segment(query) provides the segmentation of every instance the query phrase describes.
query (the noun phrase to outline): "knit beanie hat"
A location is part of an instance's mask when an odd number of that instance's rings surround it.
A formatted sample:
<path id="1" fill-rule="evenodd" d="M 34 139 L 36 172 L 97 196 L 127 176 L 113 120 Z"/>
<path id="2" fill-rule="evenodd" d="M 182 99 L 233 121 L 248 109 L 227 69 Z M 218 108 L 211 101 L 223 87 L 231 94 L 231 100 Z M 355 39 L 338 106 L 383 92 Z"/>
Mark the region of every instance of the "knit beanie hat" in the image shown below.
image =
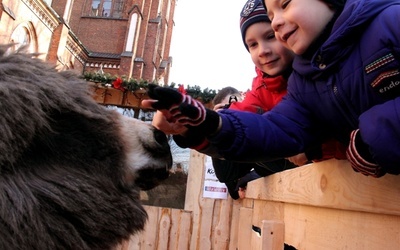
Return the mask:
<path id="1" fill-rule="evenodd" d="M 266 11 L 263 6 L 263 0 L 248 0 L 244 6 L 241 12 L 240 17 L 241 15 L 240 22 L 240 27 L 241 31 L 242 39 L 247 50 L 248 50 L 248 47 L 245 42 L 245 37 L 246 31 L 248 27 L 255 23 L 262 22 L 267 22 L 269 23 L 270 21 L 267 15 Z"/>

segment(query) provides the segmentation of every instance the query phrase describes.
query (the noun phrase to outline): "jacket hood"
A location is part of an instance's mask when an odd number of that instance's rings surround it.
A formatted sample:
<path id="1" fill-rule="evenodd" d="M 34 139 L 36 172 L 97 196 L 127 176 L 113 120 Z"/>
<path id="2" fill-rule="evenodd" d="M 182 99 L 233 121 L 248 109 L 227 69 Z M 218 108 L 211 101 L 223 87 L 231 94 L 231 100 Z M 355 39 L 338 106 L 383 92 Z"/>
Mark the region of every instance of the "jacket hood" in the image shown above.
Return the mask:
<path id="1" fill-rule="evenodd" d="M 391 5 L 400 4 L 400 0 L 347 0 L 344 8 L 334 23 L 330 36 L 314 54 L 310 62 L 309 60 L 301 56 L 296 56 L 293 65 L 296 71 L 303 75 L 313 75 L 322 73 L 318 67 L 321 63 L 325 65 L 324 72 L 328 71 L 334 67 L 342 58 L 347 56 L 352 49 L 354 45 L 358 43 L 358 39 L 367 27 L 371 20 L 375 18 L 378 14 Z M 309 66 L 311 62 L 312 67 Z"/>

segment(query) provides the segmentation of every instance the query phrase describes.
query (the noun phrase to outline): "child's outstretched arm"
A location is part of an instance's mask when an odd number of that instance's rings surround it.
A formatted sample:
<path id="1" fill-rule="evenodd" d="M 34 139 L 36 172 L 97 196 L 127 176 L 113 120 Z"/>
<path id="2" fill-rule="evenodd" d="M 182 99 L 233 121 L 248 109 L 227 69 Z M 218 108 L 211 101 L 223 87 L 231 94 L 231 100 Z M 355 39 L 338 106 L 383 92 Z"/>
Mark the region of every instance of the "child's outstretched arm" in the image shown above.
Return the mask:
<path id="1" fill-rule="evenodd" d="M 307 110 L 291 99 L 284 100 L 275 107 L 276 111 L 271 111 L 261 115 L 248 112 L 242 112 L 228 109 L 218 112 L 207 109 L 199 102 L 186 95 L 183 95 L 174 89 L 155 85 L 149 85 L 148 93 L 151 100 L 142 101 L 142 107 L 149 107 L 159 110 L 165 118 L 159 119 L 159 128 L 163 130 L 184 126 L 186 131 L 175 133 L 174 139 L 178 146 L 185 148 L 191 148 L 212 156 L 222 157 L 228 160 L 252 162 L 270 161 L 294 155 L 304 151 L 306 145 L 314 145 L 319 142 L 320 127 L 314 127 Z"/>

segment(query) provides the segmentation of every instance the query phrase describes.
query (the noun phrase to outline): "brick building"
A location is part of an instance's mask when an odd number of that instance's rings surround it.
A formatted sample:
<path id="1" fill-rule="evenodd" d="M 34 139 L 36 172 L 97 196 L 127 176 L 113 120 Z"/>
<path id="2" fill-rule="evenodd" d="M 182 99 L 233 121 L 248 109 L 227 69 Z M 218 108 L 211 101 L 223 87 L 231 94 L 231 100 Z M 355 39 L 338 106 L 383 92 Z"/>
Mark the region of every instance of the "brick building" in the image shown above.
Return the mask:
<path id="1" fill-rule="evenodd" d="M 0 44 L 16 42 L 15 48 L 23 44 L 28 46 L 30 52 L 40 53 L 40 58 L 55 63 L 60 70 L 73 69 L 81 73 L 101 70 L 109 74 L 150 81 L 156 80 L 167 85 L 172 59 L 169 54 L 172 34 L 174 24 L 173 19 L 175 7 L 177 0 L 0 0 Z"/>

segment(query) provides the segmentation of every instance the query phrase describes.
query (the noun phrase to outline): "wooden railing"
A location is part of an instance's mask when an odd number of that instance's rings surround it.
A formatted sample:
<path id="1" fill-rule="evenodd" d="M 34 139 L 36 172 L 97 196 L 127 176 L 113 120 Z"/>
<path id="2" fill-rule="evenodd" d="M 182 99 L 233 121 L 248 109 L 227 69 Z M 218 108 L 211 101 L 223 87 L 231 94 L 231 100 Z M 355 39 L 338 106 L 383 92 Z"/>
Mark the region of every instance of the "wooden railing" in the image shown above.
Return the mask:
<path id="1" fill-rule="evenodd" d="M 400 248 L 400 176 L 388 175 L 377 179 L 354 172 L 347 161 L 332 160 L 316 163 L 279 173 L 250 182 L 246 194 L 246 199 L 234 201 L 230 198 L 226 200 L 217 200 L 202 197 L 204 173 L 204 155 L 191 150 L 191 157 L 187 187 L 185 210 L 150 207 L 146 207 L 149 214 L 149 220 L 144 231 L 122 245 L 123 250 L 159 249 L 184 250 L 188 249 L 203 250 L 237 250 L 270 250 L 283 249 L 283 242 L 298 249 L 317 250 L 347 249 L 353 250 L 395 250 Z"/>
<path id="2" fill-rule="evenodd" d="M 250 183 L 245 196 L 254 203 L 240 209 L 240 221 L 244 224 L 248 222 L 251 215 L 252 225 L 262 227 L 262 221 L 274 220 L 283 222 L 285 227 L 284 241 L 298 249 L 316 250 L 333 249 L 361 249 L 365 250 L 400 249 L 400 176 L 389 175 L 379 178 L 367 177 L 353 171 L 346 160 L 341 161 L 332 159 L 275 174 Z M 252 234 L 251 246 L 259 246 L 263 237 L 255 237 L 249 226 L 240 226 L 247 229 L 247 234 Z M 241 243 L 239 241 L 239 249 L 243 249 Z M 253 247 L 249 249 L 264 249 Z"/>

